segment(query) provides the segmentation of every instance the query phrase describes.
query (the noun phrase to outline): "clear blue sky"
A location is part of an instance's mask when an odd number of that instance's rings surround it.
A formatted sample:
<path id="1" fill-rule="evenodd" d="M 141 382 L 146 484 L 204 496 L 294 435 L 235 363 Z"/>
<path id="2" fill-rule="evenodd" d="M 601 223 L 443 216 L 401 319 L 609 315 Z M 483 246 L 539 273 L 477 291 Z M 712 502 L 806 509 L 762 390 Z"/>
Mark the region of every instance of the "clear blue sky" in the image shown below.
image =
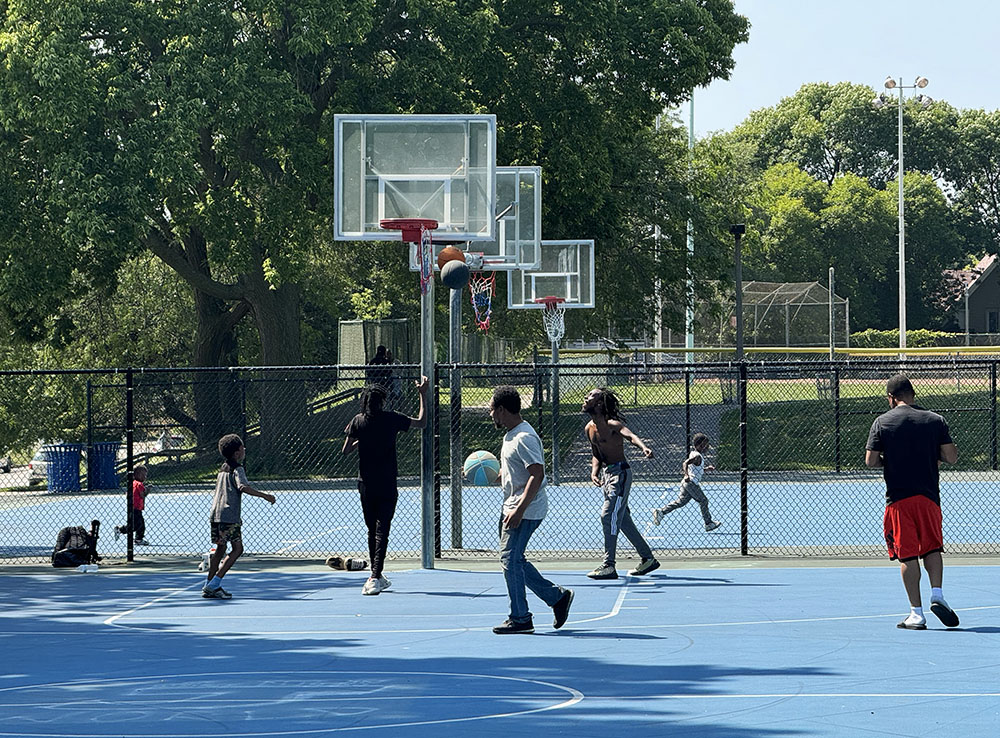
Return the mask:
<path id="1" fill-rule="evenodd" d="M 869 85 L 880 91 L 887 74 L 911 84 L 916 76 L 928 77 L 930 83 L 922 92 L 960 108 L 1000 109 L 1000 87 L 992 71 L 1000 65 L 1000 2 L 993 0 L 838 0 L 834 2 L 815 0 L 734 0 L 737 12 L 747 17 L 751 24 L 749 41 L 734 50 L 735 68 L 729 81 L 719 80 L 695 91 L 695 131 L 699 137 L 711 131 L 728 130 L 744 120 L 751 111 L 771 106 L 796 92 L 804 83 L 846 81 Z M 689 114 L 686 104 L 677 112 L 686 124 Z"/>

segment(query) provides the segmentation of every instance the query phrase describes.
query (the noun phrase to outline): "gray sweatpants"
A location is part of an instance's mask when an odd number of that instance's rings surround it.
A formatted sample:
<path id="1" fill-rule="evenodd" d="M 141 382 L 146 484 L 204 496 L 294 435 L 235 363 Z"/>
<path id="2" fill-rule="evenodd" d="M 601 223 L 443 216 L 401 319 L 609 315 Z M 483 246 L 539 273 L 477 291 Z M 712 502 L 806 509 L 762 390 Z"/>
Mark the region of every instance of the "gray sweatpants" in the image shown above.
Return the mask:
<path id="1" fill-rule="evenodd" d="M 709 510 L 708 500 L 700 485 L 690 480 L 685 478 L 680 485 L 680 491 L 678 497 L 673 501 L 669 503 L 661 509 L 664 513 L 669 513 L 687 504 L 690 500 L 694 499 L 699 504 L 704 522 L 707 526 L 712 520 Z"/>
<path id="2" fill-rule="evenodd" d="M 601 514 L 601 518 L 604 534 L 604 545 L 605 549 L 604 566 L 615 566 L 618 533 L 623 533 L 636 549 L 642 560 L 654 558 L 651 549 L 634 524 L 628 506 L 628 499 L 632 478 L 632 473 L 627 463 L 608 465 L 603 471 L 602 489 L 604 494 L 604 501 Z"/>

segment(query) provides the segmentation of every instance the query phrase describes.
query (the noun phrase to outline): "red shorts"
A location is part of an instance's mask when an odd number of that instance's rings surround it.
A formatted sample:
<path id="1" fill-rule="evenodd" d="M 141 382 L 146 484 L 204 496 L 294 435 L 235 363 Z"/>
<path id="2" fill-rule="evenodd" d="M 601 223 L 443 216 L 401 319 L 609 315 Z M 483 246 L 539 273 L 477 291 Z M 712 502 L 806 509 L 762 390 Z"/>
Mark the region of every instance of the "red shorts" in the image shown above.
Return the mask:
<path id="1" fill-rule="evenodd" d="M 918 494 L 892 503 L 886 507 L 884 517 L 884 533 L 890 559 L 904 561 L 915 559 L 943 549 L 942 518 L 941 508 L 927 497 Z"/>

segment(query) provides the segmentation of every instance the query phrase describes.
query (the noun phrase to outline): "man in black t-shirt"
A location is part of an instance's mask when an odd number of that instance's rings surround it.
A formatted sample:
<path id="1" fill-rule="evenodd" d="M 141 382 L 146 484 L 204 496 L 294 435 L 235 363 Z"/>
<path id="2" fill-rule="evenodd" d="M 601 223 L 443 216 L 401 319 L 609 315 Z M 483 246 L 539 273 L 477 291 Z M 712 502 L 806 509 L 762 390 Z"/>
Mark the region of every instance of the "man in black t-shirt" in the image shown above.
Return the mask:
<path id="1" fill-rule="evenodd" d="M 866 465 L 873 468 L 882 468 L 886 485 L 886 508 L 884 516 L 884 532 L 890 559 L 900 560 L 903 583 L 911 606 L 910 615 L 897 625 L 901 628 L 918 630 L 927 629 L 921 601 L 919 558 L 923 559 L 932 586 L 931 611 L 948 627 L 957 627 L 959 618 L 945 601 L 942 592 L 943 560 L 943 541 L 938 468 L 940 462 L 955 463 L 959 454 L 943 417 L 915 405 L 915 392 L 909 379 L 900 373 L 887 382 L 887 395 L 891 410 L 877 417 L 871 428 L 866 448 Z"/>
<path id="2" fill-rule="evenodd" d="M 345 429 L 346 436 L 343 448 L 345 454 L 357 449 L 359 454 L 359 479 L 358 484 L 363 513 L 368 533 L 368 543 L 371 565 L 371 575 L 361 591 L 366 595 L 377 595 L 392 584 L 382 573 L 391 523 L 398 500 L 396 438 L 398 434 L 412 428 L 426 427 L 425 397 L 428 386 L 427 377 L 416 384 L 419 395 L 419 412 L 415 418 L 384 409 L 387 393 L 383 386 L 376 384 L 365 386 L 361 396 L 361 412 L 352 419 Z"/>

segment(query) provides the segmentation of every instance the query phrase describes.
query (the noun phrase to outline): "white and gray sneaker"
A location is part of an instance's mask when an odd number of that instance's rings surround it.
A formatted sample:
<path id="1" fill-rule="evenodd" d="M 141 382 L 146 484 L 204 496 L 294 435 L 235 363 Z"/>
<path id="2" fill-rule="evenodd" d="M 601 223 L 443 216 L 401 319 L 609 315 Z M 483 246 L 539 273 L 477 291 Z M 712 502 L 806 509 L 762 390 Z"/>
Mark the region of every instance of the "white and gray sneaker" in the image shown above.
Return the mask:
<path id="1" fill-rule="evenodd" d="M 362 591 L 362 595 L 377 595 L 381 593 L 381 588 L 379 585 L 379 580 L 374 578 L 368 578 L 363 586 Z"/>
<path id="2" fill-rule="evenodd" d="M 378 584 L 380 591 L 385 591 L 391 587 L 392 582 L 383 575 L 378 578 Z"/>
<path id="3" fill-rule="evenodd" d="M 658 508 L 654 508 L 652 511 L 654 525 L 660 525 L 665 513 L 662 509 Z"/>
<path id="4" fill-rule="evenodd" d="M 924 617 L 911 612 L 906 618 L 897 624 L 897 627 L 902 629 L 917 630 L 926 630 L 926 620 Z"/>

